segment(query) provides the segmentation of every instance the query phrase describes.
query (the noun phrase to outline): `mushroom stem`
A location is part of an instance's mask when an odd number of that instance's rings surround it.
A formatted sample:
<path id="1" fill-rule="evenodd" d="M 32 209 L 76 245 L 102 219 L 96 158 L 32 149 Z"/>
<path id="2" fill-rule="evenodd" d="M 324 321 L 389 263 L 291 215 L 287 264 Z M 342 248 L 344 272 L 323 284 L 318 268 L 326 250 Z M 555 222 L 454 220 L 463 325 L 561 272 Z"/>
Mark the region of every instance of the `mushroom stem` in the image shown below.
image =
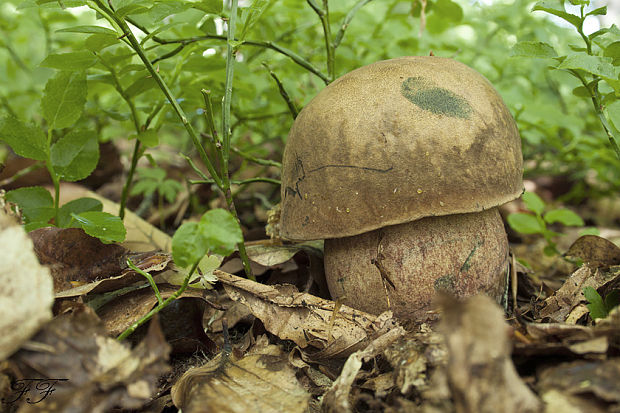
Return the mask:
<path id="1" fill-rule="evenodd" d="M 334 299 L 342 298 L 344 303 L 370 313 L 378 314 L 389 309 L 400 319 L 421 322 L 435 318 L 432 308 L 433 297 L 439 292 L 446 292 L 459 298 L 484 293 L 499 301 L 505 290 L 505 270 L 508 263 L 508 243 L 502 220 L 496 207 L 482 212 L 425 218 L 417 221 L 382 228 L 355 236 L 325 240 L 325 270 L 329 289 Z"/>

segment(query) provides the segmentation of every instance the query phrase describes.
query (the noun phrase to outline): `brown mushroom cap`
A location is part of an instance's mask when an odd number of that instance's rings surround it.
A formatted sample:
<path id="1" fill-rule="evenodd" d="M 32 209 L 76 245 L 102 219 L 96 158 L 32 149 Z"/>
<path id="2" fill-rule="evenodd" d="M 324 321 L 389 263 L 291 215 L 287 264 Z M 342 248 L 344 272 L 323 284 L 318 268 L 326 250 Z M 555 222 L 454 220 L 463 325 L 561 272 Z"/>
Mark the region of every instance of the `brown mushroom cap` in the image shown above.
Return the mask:
<path id="1" fill-rule="evenodd" d="M 518 197 L 522 191 L 522 160 L 520 139 L 515 122 L 500 96 L 485 78 L 467 66 L 450 58 L 430 57 L 405 57 L 373 63 L 344 75 L 322 90 L 299 114 L 290 132 L 283 157 L 281 234 L 284 239 L 301 240 L 345 237 L 426 217 L 482 211 L 500 205 Z"/>

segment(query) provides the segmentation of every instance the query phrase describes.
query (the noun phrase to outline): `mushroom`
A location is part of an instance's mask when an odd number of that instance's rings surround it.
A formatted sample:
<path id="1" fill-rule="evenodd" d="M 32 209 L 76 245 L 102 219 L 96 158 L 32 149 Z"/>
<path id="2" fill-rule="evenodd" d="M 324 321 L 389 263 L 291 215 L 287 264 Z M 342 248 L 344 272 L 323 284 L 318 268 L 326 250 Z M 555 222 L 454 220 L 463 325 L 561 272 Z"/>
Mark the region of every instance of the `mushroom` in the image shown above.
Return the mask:
<path id="1" fill-rule="evenodd" d="M 447 291 L 459 298 L 483 292 L 499 301 L 505 291 L 508 248 L 506 233 L 497 207 L 522 194 L 522 159 L 520 139 L 515 122 L 500 96 L 483 76 L 467 66 L 452 59 L 430 56 L 426 57 L 405 57 L 377 62 L 357 69 L 339 78 L 324 89 L 300 112 L 291 129 L 283 156 L 281 238 L 292 240 L 324 239 L 324 264 L 330 294 L 352 307 L 375 314 L 391 309 L 402 321 L 420 322 L 434 318 L 430 302 L 437 291 Z"/>

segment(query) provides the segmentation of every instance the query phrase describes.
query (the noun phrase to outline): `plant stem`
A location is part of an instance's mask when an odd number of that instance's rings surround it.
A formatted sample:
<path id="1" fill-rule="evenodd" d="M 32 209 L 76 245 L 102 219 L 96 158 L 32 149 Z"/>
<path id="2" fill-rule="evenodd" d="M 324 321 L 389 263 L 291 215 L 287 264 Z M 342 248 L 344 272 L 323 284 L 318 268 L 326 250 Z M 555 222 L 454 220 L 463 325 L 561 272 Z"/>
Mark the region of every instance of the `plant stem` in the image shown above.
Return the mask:
<path id="1" fill-rule="evenodd" d="M 197 135 L 183 110 L 180 106 L 165 82 L 145 54 L 142 48 L 124 19 L 117 17 L 115 13 L 103 5 L 100 0 L 93 0 L 100 8 L 106 14 L 118 25 L 129 42 L 132 48 L 138 55 L 151 75 L 157 83 L 183 124 L 191 138 L 195 147 L 213 179 L 221 186 L 221 181 L 206 153 Z"/>
<path id="2" fill-rule="evenodd" d="M 191 268 L 188 274 L 184 279 L 182 284 L 178 290 L 166 300 L 160 303 L 147 314 L 129 327 L 122 333 L 117 337 L 118 342 L 123 340 L 130 335 L 139 327 L 145 323 L 149 320 L 156 314 L 162 310 L 166 307 L 173 301 L 179 297 L 187 288 L 189 284 L 191 277 L 195 271 L 200 261 L 199 259 Z"/>
<path id="3" fill-rule="evenodd" d="M 597 116 L 606 133 L 608 140 L 618 159 L 620 160 L 620 148 L 609 124 L 602 110 L 602 105 L 600 100 L 600 96 L 598 88 L 598 76 L 594 75 L 593 78 L 593 86 L 590 87 L 586 79 L 576 70 L 569 70 L 570 73 L 581 81 L 582 85 L 588 90 Z"/>
<path id="4" fill-rule="evenodd" d="M 266 62 L 262 62 L 263 66 L 268 70 L 270 75 L 276 83 L 278 87 L 280 94 L 285 101 L 294 120 L 298 116 L 298 111 L 294 103 L 285 89 L 283 85 L 275 73 L 271 69 Z"/>
<path id="5" fill-rule="evenodd" d="M 156 296 L 158 300 L 159 305 L 163 304 L 163 300 L 161 296 L 160 292 L 154 280 L 150 274 L 144 271 L 139 268 L 128 258 L 126 262 L 129 267 L 130 268 L 134 271 L 144 276 L 148 281 Z"/>
<path id="6" fill-rule="evenodd" d="M 273 166 L 281 169 L 283 165 L 279 162 L 271 160 L 258 158 L 245 152 L 244 152 L 234 146 L 230 148 L 233 152 L 251 162 L 255 163 L 259 165 L 268 166 Z"/>
<path id="7" fill-rule="evenodd" d="M 241 180 L 232 180 L 230 181 L 232 185 L 244 185 L 252 183 L 260 182 L 269 183 L 276 185 L 281 185 L 281 181 L 277 179 L 262 177 L 257 177 Z M 206 178 L 208 179 L 196 180 L 188 180 L 188 183 L 193 184 L 214 184 L 213 180 Z"/>
<path id="8" fill-rule="evenodd" d="M 342 21 L 341 26 L 337 34 L 333 44 L 334 49 L 338 48 L 344 36 L 345 32 L 354 16 L 358 10 L 368 3 L 373 0 L 359 0 L 350 10 Z"/>
<path id="9" fill-rule="evenodd" d="M 329 15 L 328 0 L 323 0 L 323 8 L 321 9 L 318 5 L 315 0 L 307 0 L 308 3 L 318 16 L 321 22 L 323 28 L 327 58 L 328 79 L 330 83 L 334 80 L 335 64 L 335 47 L 331 37 L 331 30 L 329 22 Z"/>
<path id="10" fill-rule="evenodd" d="M 54 200 L 54 222 L 57 224 L 59 220 L 59 195 L 60 191 L 59 182 L 59 178 L 54 169 L 51 159 L 51 153 L 50 149 L 52 145 L 52 129 L 48 129 L 47 140 L 47 158 L 45 164 L 53 183 L 55 193 Z"/>

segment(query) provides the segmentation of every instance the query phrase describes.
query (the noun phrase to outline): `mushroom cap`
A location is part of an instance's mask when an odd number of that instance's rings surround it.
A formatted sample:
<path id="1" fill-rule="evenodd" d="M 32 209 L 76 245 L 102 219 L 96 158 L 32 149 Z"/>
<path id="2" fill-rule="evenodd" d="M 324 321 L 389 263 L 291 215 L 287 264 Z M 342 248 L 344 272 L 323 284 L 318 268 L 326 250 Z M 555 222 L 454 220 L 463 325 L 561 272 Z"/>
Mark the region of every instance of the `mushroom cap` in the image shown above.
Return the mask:
<path id="1" fill-rule="evenodd" d="M 484 77 L 469 67 L 452 59 L 429 56 L 425 57 L 405 57 L 377 62 L 357 69 L 339 78 L 324 89 L 300 112 L 290 131 L 283 156 L 281 238 L 293 240 L 338 238 L 360 234 L 382 227 L 413 221 L 424 217 L 476 212 L 500 205 L 518 197 L 522 192 L 522 159 L 520 138 L 515 122 L 500 96 Z"/>

